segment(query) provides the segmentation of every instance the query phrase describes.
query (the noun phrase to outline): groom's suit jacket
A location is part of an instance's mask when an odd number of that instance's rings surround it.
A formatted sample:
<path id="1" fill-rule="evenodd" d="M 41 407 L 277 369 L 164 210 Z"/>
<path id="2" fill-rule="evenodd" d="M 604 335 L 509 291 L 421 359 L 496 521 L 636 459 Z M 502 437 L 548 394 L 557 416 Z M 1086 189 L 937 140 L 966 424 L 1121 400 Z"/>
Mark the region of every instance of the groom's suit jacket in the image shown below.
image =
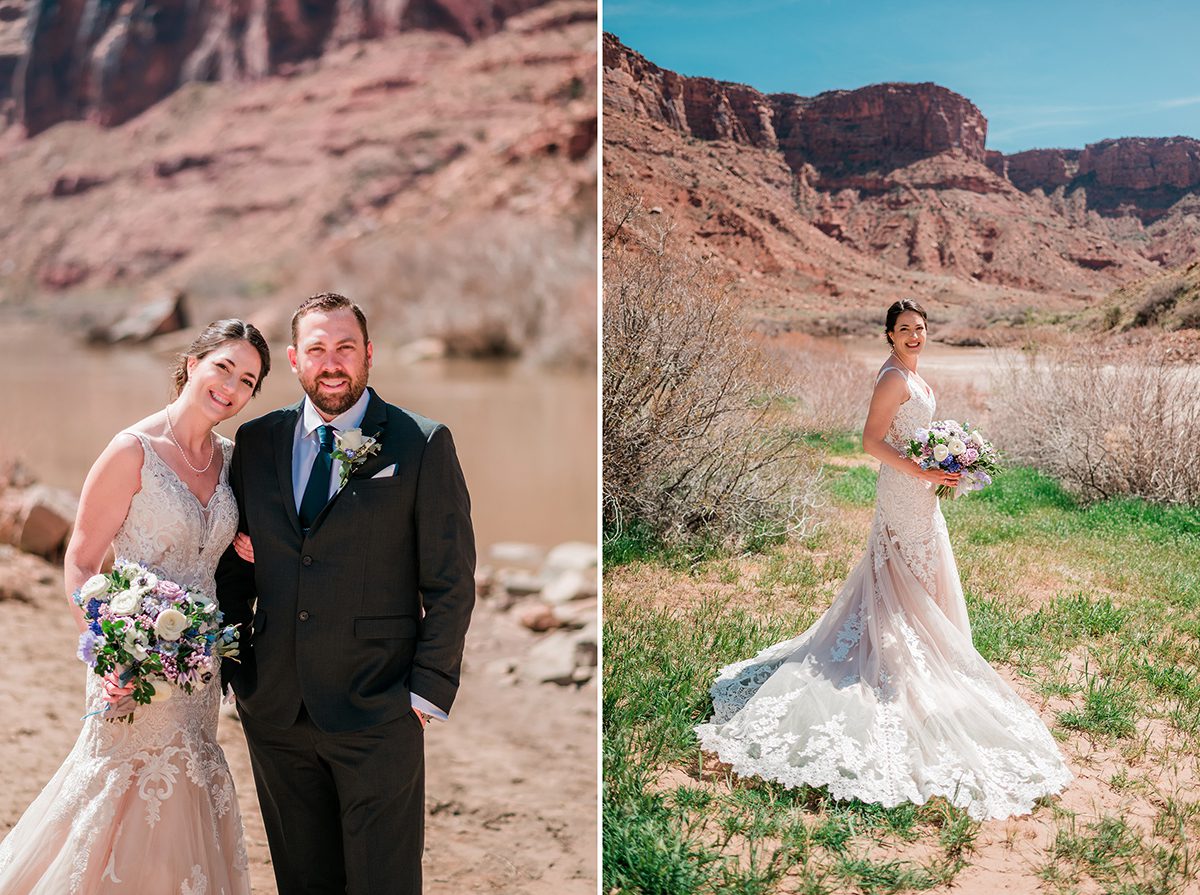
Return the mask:
<path id="1" fill-rule="evenodd" d="M 295 722 L 302 702 L 315 724 L 327 732 L 355 731 L 391 721 L 410 711 L 410 690 L 449 712 L 458 687 L 463 644 L 473 604 L 475 552 L 468 493 L 449 430 L 438 423 L 384 402 L 372 389 L 361 430 L 379 441 L 382 449 L 358 468 L 304 534 L 299 522 L 292 481 L 292 449 L 302 402 L 245 423 L 238 431 L 228 477 L 240 510 L 241 527 L 252 539 L 255 563 L 246 563 L 229 548 L 217 573 L 218 601 L 228 623 L 242 622 L 241 664 L 223 663 L 242 709 L 256 719 L 283 728 Z M 395 475 L 371 477 L 395 463 Z"/>

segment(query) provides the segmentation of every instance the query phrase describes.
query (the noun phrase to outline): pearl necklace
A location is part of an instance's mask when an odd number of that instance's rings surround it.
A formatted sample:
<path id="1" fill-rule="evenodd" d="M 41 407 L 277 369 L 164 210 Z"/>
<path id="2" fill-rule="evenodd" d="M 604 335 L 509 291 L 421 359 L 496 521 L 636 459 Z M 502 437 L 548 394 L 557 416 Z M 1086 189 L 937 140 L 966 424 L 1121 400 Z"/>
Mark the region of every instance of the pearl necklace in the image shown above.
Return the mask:
<path id="1" fill-rule="evenodd" d="M 169 437 L 180 452 L 186 464 L 195 474 L 199 475 L 208 471 L 212 464 L 215 454 L 215 442 L 212 438 L 212 434 L 210 431 L 210 456 L 207 464 L 202 468 L 198 468 L 192 465 L 186 453 L 176 438 L 174 434 L 168 406 L 165 410 Z"/>
<path id="2" fill-rule="evenodd" d="M 907 371 L 915 375 L 916 374 L 916 370 L 908 366 L 895 350 L 894 346 L 891 350 L 891 354 L 900 365 Z"/>

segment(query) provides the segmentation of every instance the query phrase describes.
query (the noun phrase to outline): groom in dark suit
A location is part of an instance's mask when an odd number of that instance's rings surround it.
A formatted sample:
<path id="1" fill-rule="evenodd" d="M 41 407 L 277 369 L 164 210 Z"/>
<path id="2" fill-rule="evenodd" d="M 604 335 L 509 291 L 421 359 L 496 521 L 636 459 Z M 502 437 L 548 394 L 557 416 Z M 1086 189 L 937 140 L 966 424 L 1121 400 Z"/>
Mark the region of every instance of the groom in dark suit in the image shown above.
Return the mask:
<path id="1" fill-rule="evenodd" d="M 301 402 L 244 424 L 238 432 L 229 474 L 254 562 L 246 562 L 231 546 L 218 571 L 218 599 L 227 621 L 243 623 L 241 665 L 226 664 L 246 735 L 280 895 L 420 893 L 424 808 L 423 730 L 430 716 L 446 720 L 457 690 L 464 639 L 474 601 L 474 546 L 468 493 L 449 431 L 440 424 L 386 403 L 366 384 L 373 350 L 362 309 L 339 294 L 323 293 L 306 300 L 294 314 L 288 358 L 307 396 Z"/>

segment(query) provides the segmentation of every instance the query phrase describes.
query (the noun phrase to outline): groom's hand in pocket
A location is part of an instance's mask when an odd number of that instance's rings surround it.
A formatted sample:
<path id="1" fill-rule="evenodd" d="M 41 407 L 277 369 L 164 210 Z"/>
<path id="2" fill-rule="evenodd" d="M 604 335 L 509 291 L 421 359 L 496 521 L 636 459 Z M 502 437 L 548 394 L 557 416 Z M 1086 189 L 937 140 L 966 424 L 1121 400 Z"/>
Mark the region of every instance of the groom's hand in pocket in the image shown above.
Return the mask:
<path id="1" fill-rule="evenodd" d="M 426 728 L 430 716 L 415 708 L 411 710 L 416 716 L 423 730 Z"/>

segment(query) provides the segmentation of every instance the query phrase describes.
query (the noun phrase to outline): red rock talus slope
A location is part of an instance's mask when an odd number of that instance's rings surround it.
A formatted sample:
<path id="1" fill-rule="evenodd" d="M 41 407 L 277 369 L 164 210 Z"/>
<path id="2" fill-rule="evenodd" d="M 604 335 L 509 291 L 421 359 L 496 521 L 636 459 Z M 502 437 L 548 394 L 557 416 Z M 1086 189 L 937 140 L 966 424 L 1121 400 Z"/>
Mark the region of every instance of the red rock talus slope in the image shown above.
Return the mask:
<path id="1" fill-rule="evenodd" d="M 885 84 L 809 97 L 761 93 L 750 87 L 679 75 L 657 66 L 607 34 L 604 41 L 605 176 L 676 218 L 683 233 L 704 252 L 714 254 L 736 274 L 749 302 L 764 320 L 782 323 L 879 305 L 884 298 L 905 293 L 951 306 L 962 319 L 1025 315 L 1021 309 L 1074 310 L 1121 285 L 1200 256 L 1194 165 L 1200 143 L 1187 139 L 1106 141 L 1081 151 L 1039 151 L 1008 156 L 986 150 L 986 119 L 970 101 L 934 84 Z"/>

